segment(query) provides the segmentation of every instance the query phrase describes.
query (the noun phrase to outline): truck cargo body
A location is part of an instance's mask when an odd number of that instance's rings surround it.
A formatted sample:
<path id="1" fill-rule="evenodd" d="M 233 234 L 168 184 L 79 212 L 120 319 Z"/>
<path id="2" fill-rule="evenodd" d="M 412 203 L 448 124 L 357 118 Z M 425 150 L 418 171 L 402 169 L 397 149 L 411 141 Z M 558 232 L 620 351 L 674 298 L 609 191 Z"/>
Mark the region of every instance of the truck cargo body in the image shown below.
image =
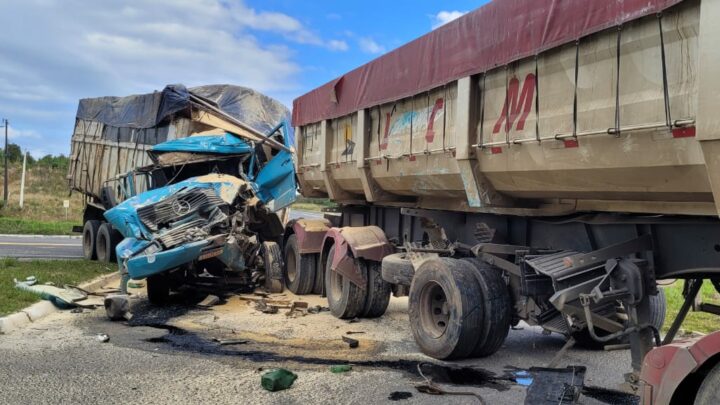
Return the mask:
<path id="1" fill-rule="evenodd" d="M 720 2 L 707 0 L 599 1 L 496 0 L 294 100 L 298 178 L 304 197 L 327 197 L 341 204 L 341 215 L 335 223 L 305 220 L 290 225 L 286 231 L 296 268 L 287 271 L 294 279 L 316 267 L 315 279 L 325 279 L 324 289 L 334 315 L 365 314 L 389 289 L 377 282 L 376 271 L 396 294 L 410 293 L 409 312 L 414 337 L 423 352 L 438 359 L 486 356 L 498 350 L 510 325 L 521 320 L 587 343 L 605 344 L 629 338 L 635 372 L 654 344 L 658 344 L 665 311 L 664 296 L 655 279 L 717 280 L 720 275 L 720 98 L 720 54 L 715 44 L 720 35 Z M 365 308 L 350 309 L 353 295 L 364 295 Z M 467 314 L 479 301 L 485 317 Z M 682 320 L 680 316 L 668 335 L 671 341 Z"/>

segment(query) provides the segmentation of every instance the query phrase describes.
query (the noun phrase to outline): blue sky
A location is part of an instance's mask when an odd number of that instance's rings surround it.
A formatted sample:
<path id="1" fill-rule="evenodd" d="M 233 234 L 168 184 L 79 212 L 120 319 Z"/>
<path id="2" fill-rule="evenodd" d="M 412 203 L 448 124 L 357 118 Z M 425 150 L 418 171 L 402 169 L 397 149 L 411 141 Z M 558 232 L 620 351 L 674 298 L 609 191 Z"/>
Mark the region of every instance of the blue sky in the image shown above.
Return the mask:
<path id="1" fill-rule="evenodd" d="M 182 83 L 188 86 L 219 83 L 237 84 L 254 88 L 290 106 L 294 98 L 466 12 L 481 6 L 487 0 L 405 1 L 194 0 L 134 0 L 112 1 L 78 0 L 0 0 L 0 116 L 10 119 L 10 139 L 37 157 L 47 154 L 69 153 L 69 141 L 79 98 L 109 95 L 121 96 L 158 90 L 170 83 Z"/>

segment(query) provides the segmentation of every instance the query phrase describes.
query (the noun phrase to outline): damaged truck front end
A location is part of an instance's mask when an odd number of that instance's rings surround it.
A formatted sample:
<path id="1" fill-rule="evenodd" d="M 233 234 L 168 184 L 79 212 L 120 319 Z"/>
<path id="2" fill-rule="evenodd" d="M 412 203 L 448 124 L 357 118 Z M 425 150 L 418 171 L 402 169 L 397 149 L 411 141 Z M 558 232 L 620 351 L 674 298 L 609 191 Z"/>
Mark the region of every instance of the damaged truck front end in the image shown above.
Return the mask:
<path id="1" fill-rule="evenodd" d="M 282 291 L 280 248 L 277 243 L 281 240 L 283 231 L 282 210 L 296 200 L 295 173 L 291 146 L 293 141 L 292 129 L 284 121 L 259 141 L 250 141 L 228 132 L 206 135 L 196 135 L 159 144 L 149 152 L 154 165 L 136 170 L 148 175 L 154 188 L 129 198 L 106 212 L 105 217 L 124 237 L 115 250 L 123 280 L 121 287 L 124 293 L 128 279 L 147 279 L 148 295 L 151 302 L 159 304 L 166 302 L 170 291 L 184 285 L 232 284 L 251 288 L 264 284 L 269 291 Z"/>

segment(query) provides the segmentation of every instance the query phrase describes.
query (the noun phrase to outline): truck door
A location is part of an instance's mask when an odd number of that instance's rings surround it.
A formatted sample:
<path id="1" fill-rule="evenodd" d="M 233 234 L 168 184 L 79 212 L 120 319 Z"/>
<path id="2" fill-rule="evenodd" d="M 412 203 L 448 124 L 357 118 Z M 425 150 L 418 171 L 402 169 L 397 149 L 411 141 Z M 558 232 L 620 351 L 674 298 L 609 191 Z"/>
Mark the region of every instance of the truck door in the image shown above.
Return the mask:
<path id="1" fill-rule="evenodd" d="M 285 121 L 272 130 L 269 136 L 276 136 L 281 135 L 283 138 L 283 144 L 291 151 L 285 150 L 279 150 L 265 165 L 261 167 L 254 179 L 257 195 L 264 203 L 269 205 L 274 212 L 291 204 L 296 200 L 297 188 L 294 160 L 294 154 L 292 150 L 294 143 L 294 134 L 291 126 Z"/>

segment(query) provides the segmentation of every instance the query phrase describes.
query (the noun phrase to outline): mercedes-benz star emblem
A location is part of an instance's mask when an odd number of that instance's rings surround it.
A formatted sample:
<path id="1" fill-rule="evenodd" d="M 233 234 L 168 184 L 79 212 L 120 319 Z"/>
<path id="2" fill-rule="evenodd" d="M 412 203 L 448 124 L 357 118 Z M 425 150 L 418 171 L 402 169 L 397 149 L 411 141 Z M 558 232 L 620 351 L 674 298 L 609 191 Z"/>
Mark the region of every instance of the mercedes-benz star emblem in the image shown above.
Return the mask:
<path id="1" fill-rule="evenodd" d="M 183 215 L 189 212 L 191 208 L 190 203 L 184 200 L 175 200 L 172 204 L 172 208 L 174 213 L 177 215 Z"/>

